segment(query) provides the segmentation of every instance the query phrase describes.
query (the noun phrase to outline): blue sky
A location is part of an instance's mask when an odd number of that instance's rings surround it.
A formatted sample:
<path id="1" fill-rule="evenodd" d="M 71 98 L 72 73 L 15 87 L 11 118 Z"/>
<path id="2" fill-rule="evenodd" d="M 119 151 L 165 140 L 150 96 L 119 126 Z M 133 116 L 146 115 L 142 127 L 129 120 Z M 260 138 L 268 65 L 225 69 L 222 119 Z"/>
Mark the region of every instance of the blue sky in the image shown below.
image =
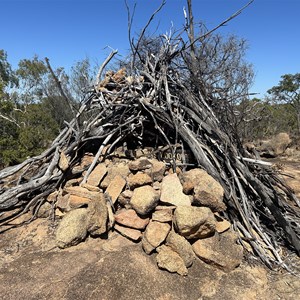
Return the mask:
<path id="1" fill-rule="evenodd" d="M 125 54 L 129 47 L 127 29 L 127 12 L 123 0 L 0 0 L 0 49 L 7 51 L 9 61 L 15 68 L 20 59 L 27 58 L 32 58 L 34 54 L 38 54 L 40 58 L 48 57 L 54 67 L 62 66 L 67 69 L 75 62 L 88 56 L 91 60 L 101 63 L 109 52 L 106 45 L 119 50 L 119 54 Z M 243 13 L 218 31 L 223 34 L 235 34 L 247 40 L 249 45 L 247 60 L 253 64 L 256 75 L 255 83 L 251 91 L 259 93 L 262 98 L 267 90 L 278 83 L 282 74 L 300 72 L 300 20 L 299 16 L 300 8 L 300 0 L 256 0 Z M 209 29 L 214 27 L 249 1 L 243 0 L 193 0 L 194 14 L 195 20 L 203 20 Z M 170 27 L 172 21 L 176 28 L 181 28 L 183 23 L 182 7 L 187 5 L 185 0 L 167 0 L 165 7 L 157 16 L 153 24 L 155 28 L 159 24 L 158 33 L 165 33 Z M 136 0 L 137 6 L 133 29 L 136 33 L 140 30 L 161 1 L 157 0 Z M 133 6 L 134 0 L 128 0 L 129 6 Z"/>

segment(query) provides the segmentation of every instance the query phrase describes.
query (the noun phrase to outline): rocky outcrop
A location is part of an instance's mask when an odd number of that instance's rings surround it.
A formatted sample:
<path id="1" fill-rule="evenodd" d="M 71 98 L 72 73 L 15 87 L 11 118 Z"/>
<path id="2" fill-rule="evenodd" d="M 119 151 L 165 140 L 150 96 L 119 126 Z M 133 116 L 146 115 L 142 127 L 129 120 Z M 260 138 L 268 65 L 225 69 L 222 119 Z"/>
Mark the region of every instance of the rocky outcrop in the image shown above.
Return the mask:
<path id="1" fill-rule="evenodd" d="M 276 157 L 284 153 L 285 151 L 291 143 L 292 141 L 287 133 L 279 133 L 271 139 L 269 140 L 260 141 L 258 145 L 256 145 L 256 149 L 260 154 L 263 157 Z"/>

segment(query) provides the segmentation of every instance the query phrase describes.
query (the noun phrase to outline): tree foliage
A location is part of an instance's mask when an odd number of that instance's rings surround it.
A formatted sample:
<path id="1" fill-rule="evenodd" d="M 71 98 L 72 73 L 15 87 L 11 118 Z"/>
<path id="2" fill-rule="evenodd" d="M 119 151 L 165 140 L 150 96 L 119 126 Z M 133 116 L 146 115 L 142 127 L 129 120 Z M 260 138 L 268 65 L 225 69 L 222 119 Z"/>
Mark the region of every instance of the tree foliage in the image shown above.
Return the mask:
<path id="1" fill-rule="evenodd" d="M 253 141 L 253 140 L 269 138 L 281 132 L 286 132 L 292 135 L 297 131 L 297 120 L 293 108 L 289 105 L 285 103 L 275 103 L 267 99 L 263 99 L 253 98 L 253 99 L 242 101 L 238 106 L 237 104 L 236 109 L 240 114 L 240 121 L 237 125 L 239 137 L 241 138 L 243 142 L 248 141 Z"/>
<path id="2" fill-rule="evenodd" d="M 36 55 L 31 59 L 23 59 L 19 61 L 17 69 L 13 70 L 7 59 L 7 55 L 4 50 L 0 50 L 0 167 L 2 167 L 20 162 L 27 157 L 39 154 L 52 140 L 65 125 L 64 121 L 70 121 L 73 117 L 73 113 L 58 87 L 46 63 Z M 89 59 L 85 59 L 74 64 L 68 75 L 62 67 L 54 69 L 53 72 L 60 82 L 64 93 L 70 100 L 72 106 L 76 109 L 92 82 L 91 65 Z"/>
<path id="3" fill-rule="evenodd" d="M 300 73 L 295 73 L 297 74 L 286 74 L 281 76 L 281 79 L 282 78 L 277 86 L 275 86 L 268 90 L 268 92 L 273 98 L 277 103 L 285 103 L 289 105 L 293 108 L 295 115 L 297 119 L 298 131 L 299 134 L 300 132 Z"/>
<path id="4" fill-rule="evenodd" d="M 2 100 L 5 96 L 5 91 L 8 86 L 12 86 L 16 84 L 17 84 L 17 80 L 12 70 L 11 66 L 7 60 L 7 53 L 2 49 L 0 49 L 0 99 Z"/>

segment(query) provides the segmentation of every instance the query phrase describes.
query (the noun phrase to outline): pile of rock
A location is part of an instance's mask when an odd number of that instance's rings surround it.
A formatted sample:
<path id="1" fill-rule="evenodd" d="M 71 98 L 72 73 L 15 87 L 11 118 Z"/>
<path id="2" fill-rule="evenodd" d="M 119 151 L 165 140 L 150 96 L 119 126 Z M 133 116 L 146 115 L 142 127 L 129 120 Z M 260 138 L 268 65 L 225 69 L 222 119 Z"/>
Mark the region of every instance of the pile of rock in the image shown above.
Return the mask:
<path id="1" fill-rule="evenodd" d="M 239 265 L 243 256 L 243 247 L 237 244 L 237 236 L 232 230 L 228 221 L 220 217 L 220 213 L 226 209 L 223 199 L 223 190 L 219 183 L 203 170 L 198 168 L 183 172 L 178 168 L 175 174 L 164 162 L 152 158 L 142 157 L 132 160 L 121 158 L 99 162 L 89 176 L 85 184 L 81 184 L 85 170 L 95 158 L 91 155 L 84 155 L 81 164 L 73 168 L 72 174 L 81 174 L 77 178 L 67 181 L 62 189 L 49 195 L 47 201 L 56 207 L 55 213 L 62 218 L 57 230 L 56 236 L 57 244 L 61 249 L 80 243 L 89 235 L 93 237 L 102 237 L 112 231 L 116 231 L 133 241 L 140 242 L 144 251 L 148 254 L 157 253 L 156 258 L 159 267 L 182 275 L 186 275 L 195 258 L 197 257 L 226 271 L 230 271 Z"/>

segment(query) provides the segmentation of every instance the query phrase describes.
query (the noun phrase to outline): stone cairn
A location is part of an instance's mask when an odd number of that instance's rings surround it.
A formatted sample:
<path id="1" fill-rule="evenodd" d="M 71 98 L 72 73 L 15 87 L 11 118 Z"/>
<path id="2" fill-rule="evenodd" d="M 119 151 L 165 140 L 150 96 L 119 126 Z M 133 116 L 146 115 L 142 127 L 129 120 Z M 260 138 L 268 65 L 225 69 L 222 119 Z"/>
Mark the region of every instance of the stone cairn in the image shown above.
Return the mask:
<path id="1" fill-rule="evenodd" d="M 221 216 L 226 207 L 223 200 L 224 191 L 220 184 L 204 170 L 199 168 L 194 168 L 183 172 L 178 166 L 175 173 L 166 163 L 148 155 L 150 151 L 146 149 L 137 151 L 136 158 L 129 160 L 118 147 L 110 159 L 100 160 L 89 176 L 85 184 L 79 185 L 86 170 L 94 159 L 94 155 L 86 153 L 80 162 L 72 170 L 73 174 L 83 174 L 79 178 L 67 180 L 64 187 L 51 193 L 41 208 L 40 213 L 50 211 L 51 203 L 55 204 L 55 215 L 62 219 L 57 229 L 56 242 L 58 247 L 65 248 L 75 245 L 85 240 L 87 236 L 100 237 L 106 236 L 111 231 L 116 231 L 127 238 L 137 243 L 141 243 L 143 250 L 148 254 L 157 252 L 156 259 L 158 267 L 182 275 L 187 275 L 188 269 L 197 257 L 227 272 L 231 271 L 239 265 L 243 257 L 243 247 L 237 243 L 237 235 L 231 228 L 231 223 Z"/>

